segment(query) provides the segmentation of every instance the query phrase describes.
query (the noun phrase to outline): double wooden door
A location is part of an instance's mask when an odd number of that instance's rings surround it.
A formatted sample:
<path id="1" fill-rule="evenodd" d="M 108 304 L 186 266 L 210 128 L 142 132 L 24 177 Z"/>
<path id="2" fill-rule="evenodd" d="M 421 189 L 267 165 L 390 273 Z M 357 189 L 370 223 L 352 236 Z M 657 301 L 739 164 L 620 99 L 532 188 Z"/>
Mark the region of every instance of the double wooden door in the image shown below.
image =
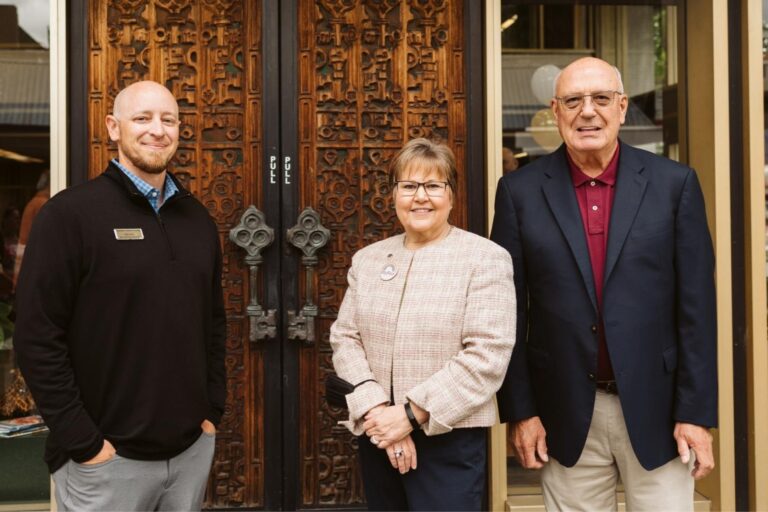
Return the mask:
<path id="1" fill-rule="evenodd" d="M 454 0 L 78 0 L 70 10 L 71 49 L 70 82 L 74 125 L 81 117 L 88 129 L 71 133 L 72 182 L 100 173 L 113 153 L 103 122 L 119 89 L 137 80 L 150 79 L 164 83 L 180 102 L 181 140 L 172 170 L 209 210 L 219 227 L 224 254 L 224 280 L 228 330 L 227 347 L 228 397 L 206 499 L 210 508 L 287 509 L 352 508 L 365 506 L 354 437 L 336 423 L 344 414 L 325 404 L 323 382 L 332 367 L 328 333 L 346 289 L 346 274 L 354 251 L 398 231 L 387 170 L 392 155 L 410 138 L 423 136 L 444 141 L 452 147 L 460 164 L 459 188 L 452 216 L 453 224 L 483 231 L 485 214 L 482 149 L 481 2 Z M 84 33 L 77 9 L 88 18 Z"/>

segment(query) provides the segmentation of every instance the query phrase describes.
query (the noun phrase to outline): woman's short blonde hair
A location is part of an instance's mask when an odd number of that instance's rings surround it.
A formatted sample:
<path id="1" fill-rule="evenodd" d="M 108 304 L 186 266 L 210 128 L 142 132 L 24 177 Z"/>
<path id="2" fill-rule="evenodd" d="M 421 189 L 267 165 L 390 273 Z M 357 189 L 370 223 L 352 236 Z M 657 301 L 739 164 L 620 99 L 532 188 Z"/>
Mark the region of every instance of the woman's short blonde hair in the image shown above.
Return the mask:
<path id="1" fill-rule="evenodd" d="M 390 163 L 390 178 L 393 184 L 402 178 L 405 172 L 414 164 L 422 165 L 426 167 L 434 167 L 440 175 L 449 185 L 454 195 L 457 190 L 457 172 L 454 153 L 448 146 L 431 141 L 425 138 L 416 138 L 407 142 Z"/>

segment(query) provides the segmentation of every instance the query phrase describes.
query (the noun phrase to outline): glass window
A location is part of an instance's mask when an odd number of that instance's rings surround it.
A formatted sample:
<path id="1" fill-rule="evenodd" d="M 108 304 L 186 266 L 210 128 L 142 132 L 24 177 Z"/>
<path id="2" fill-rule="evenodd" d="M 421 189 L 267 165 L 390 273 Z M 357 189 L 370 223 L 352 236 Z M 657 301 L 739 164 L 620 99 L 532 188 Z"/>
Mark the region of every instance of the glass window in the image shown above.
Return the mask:
<path id="1" fill-rule="evenodd" d="M 673 159 L 679 159 L 679 147 L 677 57 L 679 50 L 677 32 L 678 7 L 668 0 L 636 2 L 632 5 L 588 3 L 574 6 L 572 2 L 551 2 L 541 3 L 501 0 L 502 32 L 503 172 L 510 172 L 538 157 L 551 152 L 562 143 L 549 107 L 553 91 L 553 81 L 558 72 L 572 61 L 584 56 L 596 56 L 615 64 L 622 74 L 625 91 L 630 99 L 626 122 L 620 132 L 621 139 L 627 143 Z M 539 472 L 522 469 L 513 456 L 511 433 L 507 441 L 509 494 L 538 494 Z"/>
<path id="2" fill-rule="evenodd" d="M 549 108 L 553 81 L 560 69 L 581 56 L 597 56 L 615 64 L 621 72 L 626 92 L 630 100 L 626 122 L 619 135 L 626 143 L 678 160 L 677 7 L 667 0 L 649 1 L 642 5 L 596 4 L 574 6 L 571 2 L 538 4 L 509 0 L 501 0 L 503 134 L 505 173 L 557 148 L 562 143 Z"/>
<path id="3" fill-rule="evenodd" d="M 10 434 L 3 428 L 4 421 L 35 414 L 34 403 L 15 365 L 13 351 L 14 311 L 14 290 L 32 220 L 40 207 L 49 198 L 49 147 L 50 143 L 49 110 L 49 0 L 0 0 L 0 231 L 2 238 L 0 257 L 0 474 L 4 475 L 0 491 L 0 503 L 48 501 L 49 479 L 42 457 L 45 433 L 6 437 Z"/>

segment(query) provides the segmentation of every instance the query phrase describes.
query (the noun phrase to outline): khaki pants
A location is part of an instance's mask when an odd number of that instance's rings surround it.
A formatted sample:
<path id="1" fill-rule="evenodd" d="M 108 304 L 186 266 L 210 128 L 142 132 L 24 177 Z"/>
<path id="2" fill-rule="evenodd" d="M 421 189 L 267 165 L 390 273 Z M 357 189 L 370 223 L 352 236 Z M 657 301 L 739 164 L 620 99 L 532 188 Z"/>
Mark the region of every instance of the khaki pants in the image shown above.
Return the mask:
<path id="1" fill-rule="evenodd" d="M 551 457 L 542 470 L 542 483 L 545 506 L 548 511 L 562 510 L 617 511 L 616 488 L 619 477 L 623 483 L 628 511 L 646 510 L 653 511 L 693 511 L 694 480 L 691 474 L 693 461 L 686 465 L 677 458 L 652 471 L 645 470 L 638 461 L 631 446 L 618 396 L 597 391 L 594 412 L 584 450 L 576 465 L 571 468 L 564 467 Z"/>

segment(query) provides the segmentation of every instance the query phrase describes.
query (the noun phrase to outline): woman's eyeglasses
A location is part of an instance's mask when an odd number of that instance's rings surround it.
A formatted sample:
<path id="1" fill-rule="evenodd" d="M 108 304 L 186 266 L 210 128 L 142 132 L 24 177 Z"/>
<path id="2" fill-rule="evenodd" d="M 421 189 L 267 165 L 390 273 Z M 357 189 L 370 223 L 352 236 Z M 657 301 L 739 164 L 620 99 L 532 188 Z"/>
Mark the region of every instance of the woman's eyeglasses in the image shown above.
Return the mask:
<path id="1" fill-rule="evenodd" d="M 424 188 L 426 194 L 431 197 L 442 197 L 449 183 L 444 181 L 433 181 L 421 182 L 404 180 L 395 182 L 397 189 L 401 195 L 407 197 L 416 195 L 417 192 L 420 187 Z"/>

